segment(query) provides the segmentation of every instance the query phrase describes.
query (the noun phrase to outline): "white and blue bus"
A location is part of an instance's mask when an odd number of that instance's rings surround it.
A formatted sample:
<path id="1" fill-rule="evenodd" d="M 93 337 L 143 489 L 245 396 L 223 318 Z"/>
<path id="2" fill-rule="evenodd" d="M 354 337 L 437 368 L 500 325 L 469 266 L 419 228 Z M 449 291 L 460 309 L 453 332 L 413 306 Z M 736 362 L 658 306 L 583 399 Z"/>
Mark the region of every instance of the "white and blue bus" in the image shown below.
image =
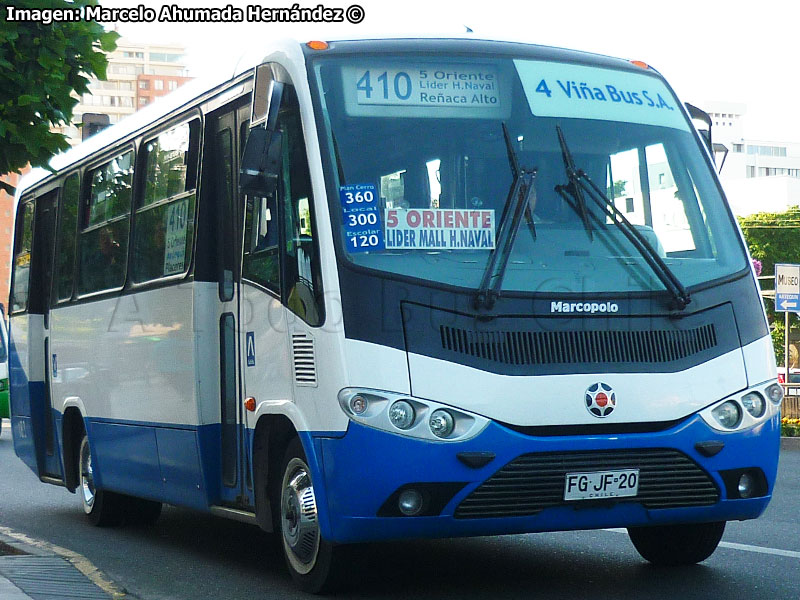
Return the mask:
<path id="1" fill-rule="evenodd" d="M 164 502 L 253 523 L 280 536 L 289 571 L 303 589 L 320 592 L 335 581 L 346 545 L 363 541 L 625 527 L 643 558 L 662 565 L 702 562 L 716 549 L 727 521 L 757 518 L 766 508 L 776 479 L 781 395 L 768 326 L 745 244 L 719 184 L 707 146 L 664 78 L 644 63 L 518 43 L 469 39 L 395 39 L 269 43 L 255 63 L 212 85 L 191 84 L 89 140 L 24 178 L 17 195 L 10 315 L 11 420 L 16 453 L 43 481 L 77 491 L 91 523 L 154 522 Z"/>

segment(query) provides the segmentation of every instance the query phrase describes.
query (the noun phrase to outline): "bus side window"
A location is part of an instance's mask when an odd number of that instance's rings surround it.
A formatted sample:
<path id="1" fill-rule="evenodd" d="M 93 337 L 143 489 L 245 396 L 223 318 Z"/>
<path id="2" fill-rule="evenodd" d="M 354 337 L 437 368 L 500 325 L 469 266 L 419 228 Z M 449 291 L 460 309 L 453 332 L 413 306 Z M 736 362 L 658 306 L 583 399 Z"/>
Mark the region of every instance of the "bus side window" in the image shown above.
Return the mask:
<path id="1" fill-rule="evenodd" d="M 248 196 L 245 215 L 244 254 L 242 273 L 243 277 L 280 293 L 279 232 L 280 225 L 275 194 L 268 198 Z"/>
<path id="2" fill-rule="evenodd" d="M 19 205 L 17 212 L 13 272 L 10 297 L 11 312 L 24 311 L 27 306 L 30 272 L 34 205 L 32 199 L 24 199 Z"/>
<path id="3" fill-rule="evenodd" d="M 292 86 L 286 85 L 278 118 L 278 127 L 282 132 L 282 167 L 279 190 L 285 228 L 285 239 L 283 244 L 284 260 L 284 276 L 287 306 L 311 326 L 320 326 L 324 320 L 324 310 L 318 248 L 316 237 L 310 174 L 297 97 Z"/>
<path id="4" fill-rule="evenodd" d="M 133 151 L 129 151 L 114 158 L 89 172 L 88 176 L 91 184 L 88 201 L 85 206 L 84 228 L 80 236 L 80 270 L 78 290 L 80 295 L 108 289 L 120 288 L 124 284 L 127 258 L 130 213 L 133 177 Z"/>
<path id="5" fill-rule="evenodd" d="M 244 250 L 242 272 L 244 278 L 264 286 L 278 293 L 280 292 L 279 233 L 279 221 L 276 197 L 274 195 L 268 198 L 253 196 L 248 196 L 245 211 Z M 240 129 L 240 157 L 243 153 L 249 129 L 249 120 L 242 122 Z"/>
<path id="6" fill-rule="evenodd" d="M 56 262 L 55 266 L 56 272 L 56 299 L 59 301 L 71 299 L 73 291 L 74 264 L 78 218 L 78 208 L 80 196 L 79 175 L 75 173 L 67 177 L 63 186 L 61 205 L 61 215 L 58 228 Z"/>
<path id="7" fill-rule="evenodd" d="M 137 283 L 185 273 L 190 265 L 195 222 L 197 156 L 199 143 L 200 121 L 196 119 L 163 132 L 143 145 L 145 177 L 143 195 L 137 202 L 136 220 L 134 226 L 134 243 L 132 257 L 132 279 Z"/>

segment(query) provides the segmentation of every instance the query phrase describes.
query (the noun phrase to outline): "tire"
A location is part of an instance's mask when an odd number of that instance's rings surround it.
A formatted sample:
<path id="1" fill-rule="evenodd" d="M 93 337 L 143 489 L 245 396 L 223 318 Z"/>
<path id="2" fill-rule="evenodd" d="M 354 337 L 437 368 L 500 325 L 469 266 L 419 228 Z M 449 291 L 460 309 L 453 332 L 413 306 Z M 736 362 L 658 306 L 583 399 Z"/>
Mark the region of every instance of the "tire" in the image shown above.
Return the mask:
<path id="1" fill-rule="evenodd" d="M 136 527 L 150 527 L 154 525 L 159 518 L 162 511 L 162 502 L 153 501 L 129 496 L 124 496 L 124 504 L 123 513 L 125 524 Z"/>
<path id="2" fill-rule="evenodd" d="M 277 531 L 287 566 L 296 585 L 305 592 L 316 594 L 330 592 L 337 588 L 340 582 L 342 548 L 324 540 L 320 534 L 316 504 L 310 470 L 299 438 L 293 438 L 289 444 L 282 464 L 280 485 L 274 498 L 274 506 L 279 507 Z"/>
<path id="3" fill-rule="evenodd" d="M 95 489 L 91 451 L 87 435 L 84 431 L 81 441 L 77 458 L 77 465 L 79 477 L 78 493 L 81 498 L 83 509 L 90 523 L 99 527 L 120 525 L 124 515 L 124 507 L 125 499 L 122 495 L 107 491 Z"/>
<path id="4" fill-rule="evenodd" d="M 643 558 L 655 565 L 664 566 L 675 566 L 696 564 L 710 557 L 718 546 L 725 529 L 725 521 L 719 522 L 680 525 L 633 528 L 628 529 L 629 536 L 635 548 Z"/>

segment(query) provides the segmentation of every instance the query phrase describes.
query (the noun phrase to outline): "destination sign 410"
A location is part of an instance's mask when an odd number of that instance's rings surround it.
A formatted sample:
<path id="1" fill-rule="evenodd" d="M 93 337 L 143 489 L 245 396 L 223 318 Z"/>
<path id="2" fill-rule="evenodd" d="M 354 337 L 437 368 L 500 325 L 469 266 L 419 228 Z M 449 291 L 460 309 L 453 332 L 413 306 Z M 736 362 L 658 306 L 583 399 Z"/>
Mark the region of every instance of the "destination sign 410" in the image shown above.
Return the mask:
<path id="1" fill-rule="evenodd" d="M 426 107 L 438 115 L 453 118 L 494 117 L 502 105 L 503 92 L 500 74 L 495 66 L 475 64 L 441 63 L 402 63 L 394 61 L 383 64 L 378 63 L 343 67 L 342 72 L 348 112 L 355 114 L 386 116 L 386 111 L 394 112 L 408 106 Z M 415 113 L 417 117 L 427 115 Z M 404 116 L 400 112 L 395 116 Z"/>

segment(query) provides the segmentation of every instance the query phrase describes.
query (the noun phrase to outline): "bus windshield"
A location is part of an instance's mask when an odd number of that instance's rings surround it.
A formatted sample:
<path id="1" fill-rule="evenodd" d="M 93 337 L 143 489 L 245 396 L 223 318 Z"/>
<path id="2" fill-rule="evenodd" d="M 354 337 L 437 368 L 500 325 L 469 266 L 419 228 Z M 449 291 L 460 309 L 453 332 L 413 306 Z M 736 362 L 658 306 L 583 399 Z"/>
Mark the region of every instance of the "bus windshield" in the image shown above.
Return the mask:
<path id="1" fill-rule="evenodd" d="M 611 218 L 615 208 L 649 243 L 683 286 L 691 286 L 740 272 L 747 264 L 741 242 L 708 164 L 676 98 L 659 76 L 648 70 L 603 67 L 515 58 L 377 54 L 318 59 L 313 68 L 337 182 L 331 205 L 343 252 L 354 265 L 452 286 L 478 289 L 504 223 L 512 220 L 513 163 L 534 175 L 535 194 L 529 194 L 509 255 L 500 290 L 525 293 L 643 292 L 666 289 L 641 253 Z M 568 143 L 569 162 L 607 197 L 601 202 L 579 197 L 558 132 Z"/>

